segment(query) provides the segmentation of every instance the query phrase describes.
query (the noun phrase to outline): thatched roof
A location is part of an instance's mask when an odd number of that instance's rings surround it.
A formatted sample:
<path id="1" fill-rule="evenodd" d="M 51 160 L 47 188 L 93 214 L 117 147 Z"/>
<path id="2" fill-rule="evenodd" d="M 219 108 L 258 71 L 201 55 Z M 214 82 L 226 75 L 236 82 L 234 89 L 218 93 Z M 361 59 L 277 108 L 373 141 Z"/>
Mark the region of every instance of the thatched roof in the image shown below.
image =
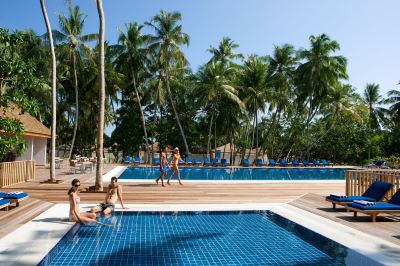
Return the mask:
<path id="1" fill-rule="evenodd" d="M 26 136 L 34 136 L 38 137 L 51 138 L 51 131 L 39 121 L 28 113 L 27 112 L 23 113 L 22 114 L 20 110 L 16 105 L 12 104 L 11 104 L 9 108 L 4 112 L 4 108 L 0 108 L 0 117 L 4 117 L 12 119 L 17 119 L 22 122 L 24 127 L 24 131 L 23 135 Z"/>

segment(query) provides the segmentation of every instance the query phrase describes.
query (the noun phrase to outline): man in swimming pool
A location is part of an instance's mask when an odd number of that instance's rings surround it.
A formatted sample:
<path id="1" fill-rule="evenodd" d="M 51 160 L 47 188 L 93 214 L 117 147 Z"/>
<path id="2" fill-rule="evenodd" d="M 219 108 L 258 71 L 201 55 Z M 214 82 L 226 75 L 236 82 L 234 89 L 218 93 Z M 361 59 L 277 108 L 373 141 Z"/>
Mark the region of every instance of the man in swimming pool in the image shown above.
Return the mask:
<path id="1" fill-rule="evenodd" d="M 114 211 L 117 200 L 119 200 L 123 209 L 125 209 L 123 202 L 122 195 L 122 189 L 120 185 L 118 183 L 118 178 L 116 177 L 111 177 L 111 182 L 108 187 L 108 191 L 105 198 L 104 202 L 92 208 L 91 211 L 95 213 L 100 212 L 101 212 L 105 215 L 107 215 Z"/>
<path id="2" fill-rule="evenodd" d="M 160 166 L 160 175 L 156 180 L 157 185 L 160 179 L 161 179 L 162 186 L 165 187 L 164 182 L 164 177 L 166 176 L 168 168 L 169 168 L 168 165 L 166 157 L 166 147 L 162 147 L 160 151 L 160 163 L 159 168 Z"/>

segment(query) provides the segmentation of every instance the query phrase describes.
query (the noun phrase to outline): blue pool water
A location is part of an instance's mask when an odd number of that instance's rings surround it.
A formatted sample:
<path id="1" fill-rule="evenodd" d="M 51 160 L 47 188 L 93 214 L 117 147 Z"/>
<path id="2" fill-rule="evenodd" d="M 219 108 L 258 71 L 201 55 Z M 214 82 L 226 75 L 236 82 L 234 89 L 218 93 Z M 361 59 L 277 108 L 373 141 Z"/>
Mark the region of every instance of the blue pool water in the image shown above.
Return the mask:
<path id="1" fill-rule="evenodd" d="M 163 213 L 151 212 L 117 212 L 109 218 L 100 218 L 104 223 L 114 223 L 113 227 L 75 225 L 38 265 L 347 265 L 351 260 L 356 265 L 374 265 L 375 263 L 362 255 L 269 211 L 236 211 L 234 212 L 168 212 Z"/>
<path id="2" fill-rule="evenodd" d="M 182 180 L 345 180 L 345 169 L 331 168 L 180 168 L 180 172 Z M 150 168 L 144 167 L 129 167 L 118 177 L 121 179 L 156 179 L 160 174 L 159 167 L 154 167 Z"/>

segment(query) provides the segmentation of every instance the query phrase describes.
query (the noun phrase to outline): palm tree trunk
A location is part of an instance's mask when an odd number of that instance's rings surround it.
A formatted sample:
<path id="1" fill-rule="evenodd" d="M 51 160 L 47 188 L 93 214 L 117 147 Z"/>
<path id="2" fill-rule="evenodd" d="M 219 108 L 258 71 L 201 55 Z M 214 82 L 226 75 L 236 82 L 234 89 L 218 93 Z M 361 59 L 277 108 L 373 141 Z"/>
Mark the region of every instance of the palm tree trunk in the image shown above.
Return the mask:
<path id="1" fill-rule="evenodd" d="M 215 116 L 214 123 L 214 148 L 215 154 L 216 156 L 217 141 L 217 136 L 216 131 L 217 125 L 216 121 L 217 123 L 217 116 Z"/>
<path id="2" fill-rule="evenodd" d="M 256 115 L 255 113 L 256 119 L 256 152 L 255 159 L 256 161 L 258 157 L 258 153 L 259 137 L 258 122 L 258 118 L 257 105 L 256 108 Z"/>
<path id="3" fill-rule="evenodd" d="M 74 128 L 72 141 L 70 150 L 69 159 L 70 160 L 71 159 L 75 141 L 76 137 L 77 129 L 78 125 L 79 107 L 79 103 L 78 86 L 78 82 L 76 66 L 76 55 L 74 50 L 73 52 L 73 70 L 74 76 L 75 96 L 75 102 L 76 106 L 75 115 Z"/>
<path id="4" fill-rule="evenodd" d="M 210 155 L 211 138 L 212 127 L 213 123 L 214 114 L 214 110 L 212 110 L 211 119 L 210 117 L 209 131 L 208 135 L 207 152 L 207 157 L 211 158 Z"/>
<path id="5" fill-rule="evenodd" d="M 254 143 L 255 132 L 255 128 L 256 112 L 256 106 L 254 106 L 253 124 L 252 139 L 250 148 L 248 154 L 247 159 L 249 159 L 251 153 L 252 147 Z"/>
<path id="6" fill-rule="evenodd" d="M 41 7 L 46 26 L 49 40 L 52 60 L 52 112 L 51 135 L 51 141 L 50 164 L 50 178 L 51 182 L 56 182 L 55 165 L 55 157 L 56 135 L 56 60 L 54 47 L 51 26 L 48 17 L 45 5 L 44 0 L 40 0 Z"/>
<path id="7" fill-rule="evenodd" d="M 97 7 L 99 18 L 100 25 L 99 28 L 99 63 L 98 61 L 99 69 L 99 82 L 100 86 L 99 93 L 99 107 L 98 130 L 97 157 L 96 173 L 96 177 L 95 186 L 96 191 L 103 191 L 103 182 L 102 178 L 103 172 L 103 147 L 104 125 L 105 101 L 105 87 L 104 64 L 104 37 L 105 25 L 103 9 L 102 4 L 102 0 L 96 0 Z"/>
<path id="8" fill-rule="evenodd" d="M 141 117 L 144 133 L 145 140 L 146 144 L 146 149 L 147 161 L 149 164 L 150 160 L 149 145 L 148 141 L 148 137 L 147 132 L 145 119 L 141 104 L 141 101 L 139 93 L 137 89 L 136 82 L 134 75 L 133 76 L 133 82 L 135 93 L 137 98 L 140 111 L 141 115 Z"/>
<path id="9" fill-rule="evenodd" d="M 166 72 L 166 85 L 169 99 L 171 103 L 175 116 L 176 120 L 182 136 L 184 143 L 186 152 L 186 156 L 188 157 L 190 152 L 189 153 L 189 149 L 184 131 L 181 124 L 173 101 L 172 94 L 170 90 L 169 81 L 169 79 L 168 66 Z"/>

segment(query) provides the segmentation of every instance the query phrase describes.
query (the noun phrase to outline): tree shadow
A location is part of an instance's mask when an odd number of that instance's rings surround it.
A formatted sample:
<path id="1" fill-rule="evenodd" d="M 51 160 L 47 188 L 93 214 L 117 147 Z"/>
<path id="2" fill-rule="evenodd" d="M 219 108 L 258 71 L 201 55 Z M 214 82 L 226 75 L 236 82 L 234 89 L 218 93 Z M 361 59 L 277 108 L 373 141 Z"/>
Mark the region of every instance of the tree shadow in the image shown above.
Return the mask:
<path id="1" fill-rule="evenodd" d="M 150 245 L 148 242 L 142 242 L 126 247 L 126 246 L 116 251 L 89 263 L 89 265 L 106 265 L 113 261 L 117 262 L 122 262 L 126 265 L 168 265 L 170 264 L 179 265 L 183 263 L 179 251 L 182 249 L 189 249 L 196 246 L 196 239 L 208 239 L 218 237 L 224 235 L 221 233 L 206 233 L 202 234 L 194 233 L 189 233 L 182 235 L 174 235 L 166 237 L 166 239 L 160 242 L 156 242 Z"/>
<path id="2" fill-rule="evenodd" d="M 317 210 L 319 210 L 327 212 L 335 213 L 346 212 L 346 208 L 342 207 L 336 207 L 336 209 L 331 208 L 333 207 L 328 208 L 330 207 L 323 207 L 321 208 L 317 208 Z"/>

